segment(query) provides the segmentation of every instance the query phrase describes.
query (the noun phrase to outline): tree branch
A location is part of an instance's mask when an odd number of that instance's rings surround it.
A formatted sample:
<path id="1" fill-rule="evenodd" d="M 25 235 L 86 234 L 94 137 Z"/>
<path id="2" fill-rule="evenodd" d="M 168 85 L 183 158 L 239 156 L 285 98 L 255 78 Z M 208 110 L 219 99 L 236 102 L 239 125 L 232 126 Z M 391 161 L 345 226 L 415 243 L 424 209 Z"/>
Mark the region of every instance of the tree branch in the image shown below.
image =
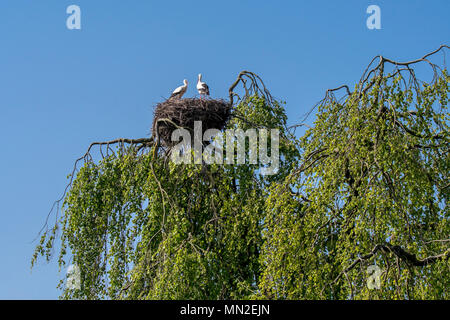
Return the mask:
<path id="1" fill-rule="evenodd" d="M 333 282 L 334 283 L 344 274 L 348 272 L 356 266 L 360 262 L 366 261 L 375 255 L 379 251 L 390 252 L 400 259 L 409 264 L 413 266 L 420 267 L 426 266 L 435 262 L 441 259 L 448 259 L 450 255 L 450 248 L 443 252 L 443 253 L 432 256 L 427 257 L 423 259 L 418 259 L 415 254 L 410 253 L 405 250 L 399 246 L 395 245 L 394 246 L 386 243 L 387 244 L 379 244 L 374 247 L 371 252 L 363 256 L 358 258 L 351 263 L 348 267 L 343 270 Z"/>

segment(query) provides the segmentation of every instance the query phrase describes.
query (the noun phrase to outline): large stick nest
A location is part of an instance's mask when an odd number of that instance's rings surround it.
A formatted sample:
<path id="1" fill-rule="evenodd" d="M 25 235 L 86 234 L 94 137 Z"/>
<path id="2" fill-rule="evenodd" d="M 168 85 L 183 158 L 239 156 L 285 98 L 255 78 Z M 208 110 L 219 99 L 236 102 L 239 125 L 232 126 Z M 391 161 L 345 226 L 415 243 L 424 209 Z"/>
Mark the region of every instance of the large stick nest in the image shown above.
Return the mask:
<path id="1" fill-rule="evenodd" d="M 178 143 L 177 141 L 173 142 L 171 138 L 173 130 L 180 128 L 186 128 L 190 133 L 193 138 L 194 126 L 194 121 L 202 121 L 202 134 L 209 129 L 215 129 L 222 130 L 225 126 L 231 115 L 231 104 L 224 100 L 189 98 L 183 99 L 169 99 L 158 104 L 155 109 L 152 130 L 153 137 L 158 137 L 161 145 L 168 146 L 172 146 Z"/>

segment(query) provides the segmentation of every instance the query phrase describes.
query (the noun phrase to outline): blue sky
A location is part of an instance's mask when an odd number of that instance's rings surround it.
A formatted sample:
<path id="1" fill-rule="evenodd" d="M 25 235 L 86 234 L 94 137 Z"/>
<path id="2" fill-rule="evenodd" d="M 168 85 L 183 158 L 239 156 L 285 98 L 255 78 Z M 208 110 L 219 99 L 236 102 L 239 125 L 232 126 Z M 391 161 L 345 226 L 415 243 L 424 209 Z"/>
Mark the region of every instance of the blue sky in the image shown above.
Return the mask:
<path id="1" fill-rule="evenodd" d="M 209 85 L 213 97 L 227 97 L 227 89 L 242 69 L 250 70 L 260 75 L 274 96 L 286 101 L 290 125 L 299 122 L 307 111 L 322 98 L 325 90 L 346 83 L 353 86 L 373 56 L 380 54 L 399 60 L 410 60 L 419 57 L 445 43 L 449 44 L 449 0 L 419 0 L 374 1 L 355 0 L 323 1 L 202 1 L 48 0 L 44 1 L 6 0 L 0 2 L 0 134 L 3 139 L 0 160 L 0 299 L 56 299 L 59 294 L 56 285 L 61 277 L 55 260 L 49 264 L 41 262 L 30 272 L 30 259 L 35 245 L 32 241 L 41 227 L 52 202 L 61 195 L 75 159 L 84 153 L 90 142 L 121 137 L 137 138 L 147 136 L 152 119 L 152 107 L 187 78 L 191 85 L 186 95 L 194 96 L 196 76 L 200 71 Z M 66 25 L 66 8 L 73 3 L 81 7 L 81 30 L 67 30 Z M 369 30 L 366 26 L 366 8 L 373 3 L 381 8 L 381 30 Z"/>

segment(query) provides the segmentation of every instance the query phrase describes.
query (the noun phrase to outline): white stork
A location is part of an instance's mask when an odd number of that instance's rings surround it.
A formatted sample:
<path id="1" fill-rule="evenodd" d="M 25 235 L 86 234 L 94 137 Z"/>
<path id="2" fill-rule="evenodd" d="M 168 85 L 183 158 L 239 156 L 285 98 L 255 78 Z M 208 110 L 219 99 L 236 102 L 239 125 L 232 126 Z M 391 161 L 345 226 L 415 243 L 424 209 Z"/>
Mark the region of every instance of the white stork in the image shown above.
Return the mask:
<path id="1" fill-rule="evenodd" d="M 184 85 L 177 87 L 173 92 L 169 98 L 170 99 L 181 99 L 181 98 L 185 93 L 187 90 L 188 81 L 185 78 L 183 81 Z"/>
<path id="2" fill-rule="evenodd" d="M 202 77 L 202 76 L 200 73 L 198 76 L 197 89 L 200 95 L 201 96 L 205 95 L 209 96 L 210 94 L 208 85 L 204 82 L 201 81 Z"/>

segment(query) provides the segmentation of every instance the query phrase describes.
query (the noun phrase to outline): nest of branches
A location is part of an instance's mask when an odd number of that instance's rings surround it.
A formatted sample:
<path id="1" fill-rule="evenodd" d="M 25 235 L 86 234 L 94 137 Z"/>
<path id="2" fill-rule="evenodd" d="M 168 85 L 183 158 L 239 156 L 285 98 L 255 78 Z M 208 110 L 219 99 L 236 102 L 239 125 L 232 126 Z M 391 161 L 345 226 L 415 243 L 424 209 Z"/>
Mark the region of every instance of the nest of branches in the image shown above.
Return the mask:
<path id="1" fill-rule="evenodd" d="M 173 142 L 171 138 L 174 130 L 181 128 L 187 129 L 193 137 L 194 121 L 201 121 L 202 129 L 202 134 L 209 129 L 215 129 L 222 130 L 225 126 L 230 117 L 232 105 L 228 102 L 224 100 L 189 98 L 183 99 L 169 99 L 158 104 L 155 109 L 152 130 L 153 137 L 157 137 L 162 145 L 171 147 L 178 141 Z"/>

